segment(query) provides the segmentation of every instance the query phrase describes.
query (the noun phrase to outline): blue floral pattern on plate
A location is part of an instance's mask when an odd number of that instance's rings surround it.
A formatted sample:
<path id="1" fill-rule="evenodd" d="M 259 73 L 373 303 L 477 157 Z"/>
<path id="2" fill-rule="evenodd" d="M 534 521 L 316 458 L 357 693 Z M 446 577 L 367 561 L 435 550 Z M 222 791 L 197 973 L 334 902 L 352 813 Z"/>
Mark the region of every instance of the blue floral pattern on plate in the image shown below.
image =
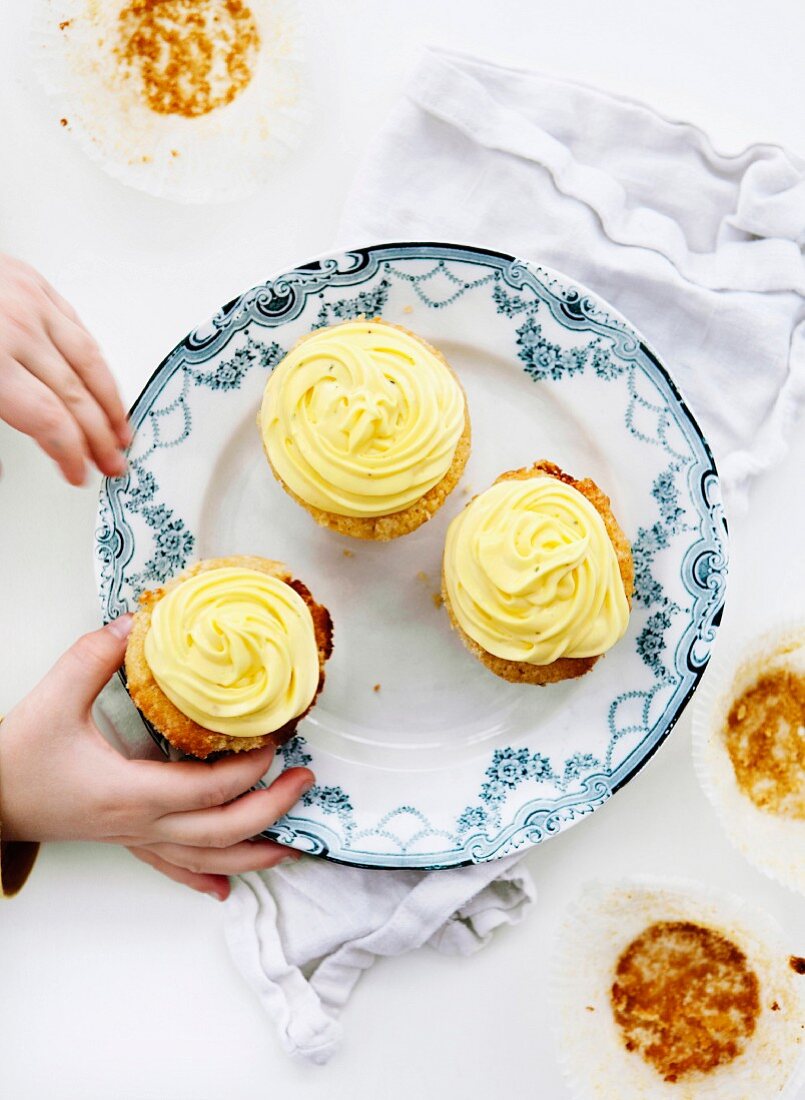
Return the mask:
<path id="1" fill-rule="evenodd" d="M 640 522 L 632 535 L 635 578 L 633 602 L 635 674 L 603 707 L 594 745 L 582 744 L 560 758 L 543 744 L 498 745 L 467 772 L 463 801 L 448 820 L 412 797 L 367 815 L 360 792 L 327 763 L 305 728 L 281 750 L 282 766 L 312 765 L 323 780 L 268 835 L 331 859 L 372 866 L 443 867 L 498 857 L 544 839 L 591 813 L 634 775 L 670 731 L 704 671 L 723 607 L 727 560 L 726 530 L 715 467 L 706 441 L 667 373 L 639 336 L 603 302 L 560 275 L 503 254 L 452 245 L 402 244 L 360 249 L 306 264 L 245 293 L 192 333 L 159 366 L 131 411 L 136 433 L 127 477 L 103 483 L 94 548 L 103 617 L 111 618 L 134 606 L 138 592 L 176 575 L 198 552 L 197 535 L 181 503 L 186 496 L 176 470 L 193 459 L 196 394 L 221 403 L 238 399 L 240 389 L 267 374 L 301 333 L 364 314 L 407 323 L 393 303 L 406 290 L 427 310 L 446 315 L 467 301 L 490 312 L 505 329 L 512 359 L 538 387 L 602 386 L 621 407 L 622 430 L 659 464 L 641 504 Z M 668 591 L 669 562 L 676 575 L 673 592 Z"/>

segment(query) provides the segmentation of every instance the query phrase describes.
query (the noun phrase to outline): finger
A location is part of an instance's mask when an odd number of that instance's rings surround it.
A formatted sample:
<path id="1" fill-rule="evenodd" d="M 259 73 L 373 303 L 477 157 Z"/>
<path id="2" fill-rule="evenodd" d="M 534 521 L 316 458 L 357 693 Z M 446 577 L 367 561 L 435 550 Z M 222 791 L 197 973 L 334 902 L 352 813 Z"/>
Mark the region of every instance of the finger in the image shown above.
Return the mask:
<path id="1" fill-rule="evenodd" d="M 84 635 L 61 657 L 48 676 L 50 686 L 83 715 L 87 716 L 96 697 L 107 682 L 123 663 L 127 642 L 133 619 L 133 615 L 127 614 L 113 621 L 103 628 Z"/>
<path id="2" fill-rule="evenodd" d="M 152 867 L 173 880 L 200 892 L 211 894 L 221 901 L 225 901 L 230 892 L 230 883 L 226 877 L 218 874 L 196 873 L 179 866 L 175 866 L 157 854 L 147 849 L 136 847 L 130 847 L 129 851 L 138 859 Z"/>
<path id="3" fill-rule="evenodd" d="M 99 470 L 110 477 L 119 476 L 125 472 L 126 462 L 119 448 L 119 441 L 104 411 L 76 373 L 55 347 L 43 341 L 26 362 L 26 368 L 60 399 L 83 433 L 87 449 Z"/>
<path id="4" fill-rule="evenodd" d="M 56 307 L 69 318 L 77 323 L 81 324 L 79 316 L 77 312 L 68 300 L 62 296 L 44 276 L 36 270 L 25 265 L 27 269 L 27 273 L 32 277 L 41 289 Z"/>
<path id="5" fill-rule="evenodd" d="M 254 791 L 225 806 L 213 809 L 165 815 L 155 823 L 155 840 L 171 842 L 203 848 L 225 848 L 257 835 L 287 812 L 314 782 L 314 777 L 307 769 L 293 768 L 284 773 L 267 789 Z"/>
<path id="6" fill-rule="evenodd" d="M 14 360 L 5 357 L 0 365 L 3 383 L 0 389 L 0 417 L 12 427 L 32 437 L 59 466 L 67 481 L 73 485 L 82 485 L 86 477 L 87 450 L 84 434 L 62 401 L 39 379 Z"/>
<path id="7" fill-rule="evenodd" d="M 108 366 L 96 342 L 76 317 L 72 318 L 55 309 L 45 317 L 45 327 L 53 342 L 64 358 L 74 370 L 102 410 L 119 444 L 125 446 L 131 442 L 132 434 L 118 390 Z"/>
<path id="8" fill-rule="evenodd" d="M 262 749 L 233 754 L 210 764 L 199 761 L 174 762 L 130 761 L 127 766 L 131 778 L 130 785 L 136 787 L 140 804 L 149 811 L 152 819 L 172 813 L 213 808 L 229 802 L 251 789 L 268 771 L 274 755 L 273 746 Z"/>
<path id="9" fill-rule="evenodd" d="M 131 443 L 132 434 L 117 389 L 99 348 L 72 306 L 39 272 L 23 261 L 10 257 L 2 257 L 5 267 L 14 273 L 14 281 L 18 289 L 36 300 L 35 314 L 66 359 L 73 365 L 108 417 L 122 447 Z M 57 336 L 51 329 L 59 330 Z M 77 358 L 73 362 L 73 350 Z M 60 348 L 63 340 L 65 347 Z"/>
<path id="10" fill-rule="evenodd" d="M 226 848 L 204 848 L 168 843 L 160 843 L 141 846 L 173 865 L 197 873 L 231 875 L 272 868 L 286 860 L 295 862 L 301 857 L 302 853 L 268 840 L 254 841 L 247 840 Z"/>

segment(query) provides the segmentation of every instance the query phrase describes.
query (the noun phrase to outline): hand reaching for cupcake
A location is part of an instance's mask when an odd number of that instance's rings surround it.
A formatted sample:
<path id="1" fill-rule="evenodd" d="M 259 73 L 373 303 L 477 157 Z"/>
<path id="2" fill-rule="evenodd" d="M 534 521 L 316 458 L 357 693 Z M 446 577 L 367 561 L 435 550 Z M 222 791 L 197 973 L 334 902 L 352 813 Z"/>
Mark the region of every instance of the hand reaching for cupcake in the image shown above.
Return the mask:
<path id="1" fill-rule="evenodd" d="M 123 844 L 137 857 L 174 880 L 222 899 L 230 892 L 227 875 L 272 867 L 284 859 L 296 859 L 298 854 L 271 841 L 249 841 L 290 809 L 313 783 L 313 775 L 305 768 L 288 769 L 266 789 L 249 791 L 269 767 L 274 750 L 269 747 L 229 756 L 210 764 L 199 762 L 165 763 L 125 759 L 106 742 L 91 719 L 91 708 L 97 694 L 123 662 L 132 620 L 128 615 L 80 639 L 4 720 L 0 731 L 0 813 L 3 841 L 90 840 Z"/>
<path id="2" fill-rule="evenodd" d="M 0 419 L 33 438 L 56 463 L 70 485 L 83 485 L 88 462 L 108 476 L 121 475 L 127 467 L 122 452 L 132 438 L 125 411 L 110 371 L 97 345 L 67 301 L 33 268 L 10 257 L 0 255 Z"/>

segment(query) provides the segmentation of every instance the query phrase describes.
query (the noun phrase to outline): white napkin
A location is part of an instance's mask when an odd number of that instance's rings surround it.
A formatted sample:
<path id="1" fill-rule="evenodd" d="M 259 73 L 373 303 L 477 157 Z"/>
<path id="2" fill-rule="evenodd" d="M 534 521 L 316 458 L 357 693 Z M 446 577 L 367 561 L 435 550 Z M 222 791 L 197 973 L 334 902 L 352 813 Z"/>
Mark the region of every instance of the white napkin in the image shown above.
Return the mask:
<path id="1" fill-rule="evenodd" d="M 718 155 L 703 132 L 685 123 L 670 122 L 640 104 L 574 84 L 433 51 L 420 64 L 403 99 L 369 152 L 348 202 L 339 237 L 344 248 L 384 240 L 435 239 L 505 250 L 556 268 L 599 292 L 638 327 L 680 383 L 713 446 L 733 511 L 743 503 L 749 478 L 781 458 L 805 387 L 805 162 L 773 146 L 755 146 L 736 156 Z M 318 1063 L 328 1060 L 341 1040 L 338 1016 L 362 971 L 379 956 L 400 954 L 425 944 L 449 953 L 468 954 L 484 945 L 496 927 L 521 920 L 535 893 L 530 879 L 514 858 L 497 863 L 437 872 L 356 870 L 311 859 L 237 880 L 228 903 L 227 939 L 234 961 L 273 1020 L 286 1049 Z M 127 700 L 103 697 L 102 705 L 117 728 L 134 729 L 139 720 Z"/>
<path id="2" fill-rule="evenodd" d="M 476 866 L 433 872 L 402 870 L 369 870 L 340 866 L 311 857 L 267 872 L 247 874 L 235 881 L 228 902 L 227 943 L 237 966 L 276 1025 L 285 1050 L 319 1064 L 326 1063 L 340 1044 L 342 1032 L 339 1016 L 362 972 L 370 967 L 377 957 L 403 954 L 426 944 L 445 954 L 469 955 L 486 945 L 497 927 L 519 922 L 534 898 L 533 882 L 525 868 L 515 866 L 520 857 Z"/>
<path id="3" fill-rule="evenodd" d="M 338 243 L 345 248 L 387 240 L 432 240 L 484 246 L 549 265 L 601 294 L 640 330 L 680 385 L 712 444 L 731 514 L 744 510 L 750 477 L 782 459 L 805 389 L 805 160 L 773 145 L 754 145 L 735 155 L 719 155 L 704 132 L 687 123 L 667 120 L 643 104 L 539 74 L 505 68 L 447 52 L 429 51 L 412 76 L 406 94 L 369 150 L 346 206 Z"/>
<path id="4" fill-rule="evenodd" d="M 360 975 L 380 956 L 399 955 L 426 944 L 445 954 L 469 955 L 486 945 L 497 927 L 522 920 L 536 893 L 528 871 L 516 866 L 519 856 L 481 865 L 437 872 L 368 870 L 346 867 L 310 857 L 265 872 L 251 873 L 232 880 L 232 891 L 227 903 L 226 939 L 235 963 L 273 1021 L 285 1050 L 319 1064 L 327 1062 L 341 1041 L 339 1015 Z M 95 706 L 95 718 L 104 736 L 127 758 L 162 758 L 117 676 L 104 689 Z"/>

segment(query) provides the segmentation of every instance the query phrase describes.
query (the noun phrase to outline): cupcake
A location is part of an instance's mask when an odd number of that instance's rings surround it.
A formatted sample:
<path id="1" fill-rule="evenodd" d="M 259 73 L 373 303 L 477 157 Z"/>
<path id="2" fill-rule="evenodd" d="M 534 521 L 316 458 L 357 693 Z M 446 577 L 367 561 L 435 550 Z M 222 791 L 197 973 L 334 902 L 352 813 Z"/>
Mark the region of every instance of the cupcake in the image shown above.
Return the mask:
<path id="1" fill-rule="evenodd" d="M 732 1100 L 739 1098 L 797 1097 L 803 1069 L 804 961 L 795 955 L 774 920 L 737 898 L 716 893 L 694 882 L 647 878 L 588 885 L 564 917 L 554 955 L 550 990 L 559 1059 L 575 1097 L 593 1100 L 627 1097 L 643 1100 Z"/>
<path id="2" fill-rule="evenodd" d="M 720 641 L 696 701 L 693 724 L 694 763 L 701 785 L 715 807 L 726 834 L 742 854 L 764 872 L 798 892 L 805 894 L 805 744 L 802 733 L 805 722 L 805 619 L 782 624 L 750 643 Z"/>
<path id="3" fill-rule="evenodd" d="M 610 508 L 610 500 L 591 479 L 576 480 L 545 459 L 528 468 L 502 474 L 491 488 L 473 499 L 451 523 L 447 533 L 443 563 L 442 593 L 452 624 L 467 648 L 490 670 L 507 681 L 542 685 L 581 676 L 624 635 L 628 624 L 633 583 L 633 565 L 629 545 Z"/>
<path id="4" fill-rule="evenodd" d="M 355 320 L 316 330 L 302 339 L 276 367 L 267 383 L 258 422 L 268 463 L 282 487 L 321 525 L 354 538 L 387 541 L 411 532 L 436 514 L 462 474 L 470 452 L 470 423 L 463 388 L 441 353 L 409 331 L 376 318 Z"/>
<path id="5" fill-rule="evenodd" d="M 245 751 L 286 742 L 314 704 L 324 682 L 324 665 L 332 650 L 330 615 L 282 563 L 248 555 L 202 560 L 159 589 L 142 593 L 127 646 L 125 665 L 128 690 L 135 704 L 150 724 L 181 752 L 204 759 L 212 753 Z"/>

